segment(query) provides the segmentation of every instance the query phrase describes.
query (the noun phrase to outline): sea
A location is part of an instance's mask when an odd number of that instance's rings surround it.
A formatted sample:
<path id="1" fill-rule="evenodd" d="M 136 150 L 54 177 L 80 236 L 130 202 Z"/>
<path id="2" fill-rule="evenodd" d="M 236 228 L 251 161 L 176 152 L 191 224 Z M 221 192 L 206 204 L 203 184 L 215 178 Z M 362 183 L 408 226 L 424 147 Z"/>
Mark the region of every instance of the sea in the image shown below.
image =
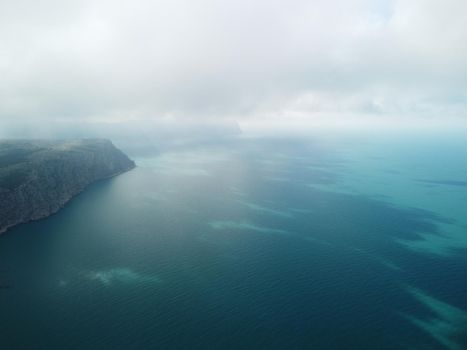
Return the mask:
<path id="1" fill-rule="evenodd" d="M 0 340 L 0 350 L 103 349 L 357 349 L 467 349 L 467 134 L 460 132 L 393 132 L 287 136 L 234 136 L 209 142 L 181 144 L 156 153 L 132 154 L 138 167 L 127 173 L 95 183 L 49 218 L 17 226 L 0 236 Z"/>

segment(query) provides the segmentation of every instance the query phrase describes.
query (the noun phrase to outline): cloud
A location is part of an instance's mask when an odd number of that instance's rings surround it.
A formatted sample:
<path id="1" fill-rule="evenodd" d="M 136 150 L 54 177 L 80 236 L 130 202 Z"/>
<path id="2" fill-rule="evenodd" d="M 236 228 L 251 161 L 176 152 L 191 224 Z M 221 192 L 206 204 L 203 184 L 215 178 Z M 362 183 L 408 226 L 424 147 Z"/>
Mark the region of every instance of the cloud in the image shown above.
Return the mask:
<path id="1" fill-rule="evenodd" d="M 464 19 L 467 3 L 461 0 L 436 1 L 432 0 L 395 1 L 389 0 L 324 0 L 238 0 L 234 1 L 202 0 L 196 2 L 185 0 L 82 0 L 44 1 L 18 0 L 1 2 L 0 10 L 0 120 L 112 120 L 151 119 L 170 116 L 197 118 L 264 118 L 293 115 L 311 118 L 317 115 L 356 115 L 447 116 L 467 116 L 467 23 Z"/>

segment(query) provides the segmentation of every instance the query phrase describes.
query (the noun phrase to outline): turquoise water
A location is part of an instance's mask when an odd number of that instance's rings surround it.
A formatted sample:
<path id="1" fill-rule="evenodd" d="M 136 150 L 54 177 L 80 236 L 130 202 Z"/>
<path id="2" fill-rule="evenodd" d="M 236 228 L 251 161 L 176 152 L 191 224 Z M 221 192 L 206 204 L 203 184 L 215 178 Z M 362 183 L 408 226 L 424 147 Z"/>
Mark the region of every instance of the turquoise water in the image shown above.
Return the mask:
<path id="1" fill-rule="evenodd" d="M 136 157 L 138 169 L 95 184 L 51 218 L 19 226 L 0 237 L 0 279 L 13 288 L 0 290 L 0 346 L 4 349 L 467 349 L 467 175 L 467 138 L 463 135 L 424 135 L 403 135 L 290 138 L 237 138 L 214 144 L 173 150 L 151 157 Z"/>

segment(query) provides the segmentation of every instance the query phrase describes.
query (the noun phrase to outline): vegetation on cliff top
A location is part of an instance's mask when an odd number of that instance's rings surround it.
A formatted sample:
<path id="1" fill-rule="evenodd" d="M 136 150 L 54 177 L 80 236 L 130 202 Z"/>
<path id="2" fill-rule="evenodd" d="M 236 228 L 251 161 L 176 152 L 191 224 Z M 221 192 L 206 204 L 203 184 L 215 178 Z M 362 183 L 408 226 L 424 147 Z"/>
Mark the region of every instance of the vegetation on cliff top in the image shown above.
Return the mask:
<path id="1" fill-rule="evenodd" d="M 34 170 L 39 162 L 48 161 L 52 161 L 60 159 L 67 159 L 67 156 L 78 153 L 90 153 L 94 152 L 101 147 L 108 147 L 112 145 L 110 141 L 102 139 L 86 139 L 82 140 L 59 140 L 55 141 L 41 140 L 0 140 L 0 191 L 15 189 L 27 180 L 33 174 Z"/>

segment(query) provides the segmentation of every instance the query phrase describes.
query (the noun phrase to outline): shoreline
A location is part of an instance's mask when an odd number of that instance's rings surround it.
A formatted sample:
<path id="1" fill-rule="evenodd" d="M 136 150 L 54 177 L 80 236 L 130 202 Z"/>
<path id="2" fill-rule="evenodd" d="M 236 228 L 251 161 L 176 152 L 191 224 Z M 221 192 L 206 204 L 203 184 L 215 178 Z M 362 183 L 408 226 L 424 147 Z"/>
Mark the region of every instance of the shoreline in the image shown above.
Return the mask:
<path id="1" fill-rule="evenodd" d="M 90 186 L 100 181 L 104 181 L 131 171 L 136 168 L 136 164 L 133 161 L 133 166 L 129 167 L 129 168 L 110 175 L 96 180 L 86 185 L 83 189 L 67 198 L 57 209 L 46 214 L 42 216 L 19 222 L 3 227 L 0 227 L 0 236 L 5 234 L 14 228 L 21 225 L 30 223 L 32 222 L 46 219 L 51 216 L 58 213 L 62 209 L 72 200 L 79 195 L 87 190 L 89 186 Z"/>

